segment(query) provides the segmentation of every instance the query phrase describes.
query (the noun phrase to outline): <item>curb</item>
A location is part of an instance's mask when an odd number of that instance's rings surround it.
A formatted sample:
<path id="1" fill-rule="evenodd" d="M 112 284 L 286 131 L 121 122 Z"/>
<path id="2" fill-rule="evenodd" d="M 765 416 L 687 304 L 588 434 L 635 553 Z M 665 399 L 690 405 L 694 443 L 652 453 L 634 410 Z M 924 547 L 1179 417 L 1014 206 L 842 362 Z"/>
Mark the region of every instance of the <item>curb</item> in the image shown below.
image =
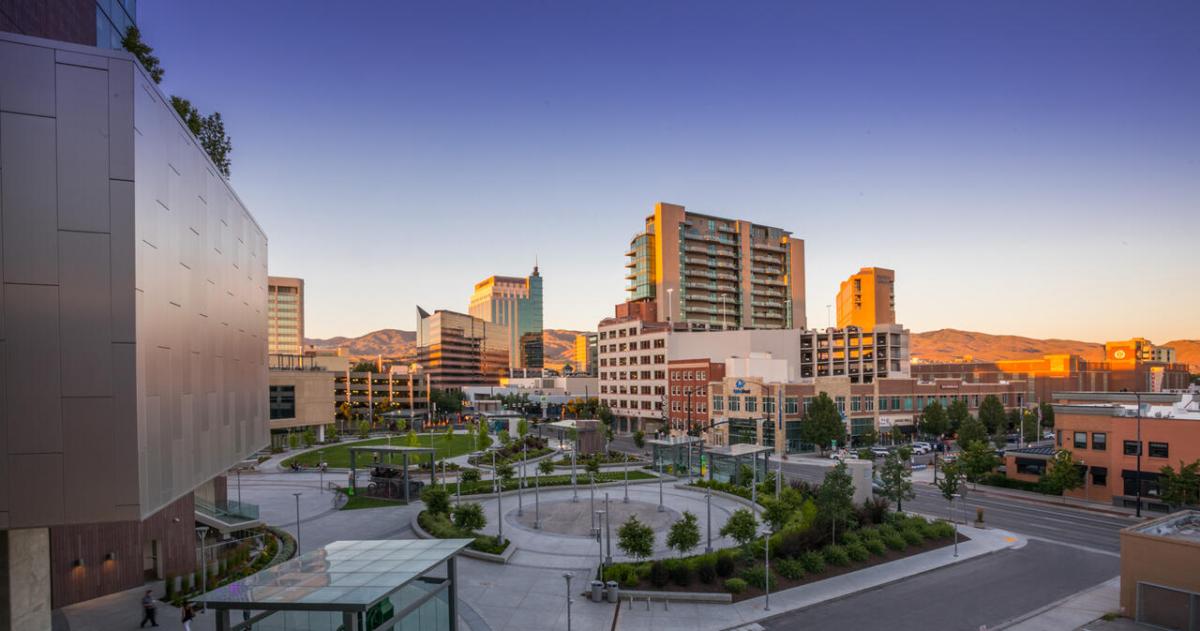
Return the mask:
<path id="1" fill-rule="evenodd" d="M 466 557 L 493 563 L 506 564 L 510 558 L 514 555 L 517 550 L 516 544 L 509 540 L 509 545 L 506 547 L 504 552 L 499 555 L 472 550 L 468 547 L 461 550 L 460 554 Z M 425 531 L 419 524 L 419 513 L 412 518 L 411 526 L 418 539 L 438 539 Z"/>
<path id="2" fill-rule="evenodd" d="M 990 631 L 999 631 L 1017 625 L 1063 605 L 1069 601 L 1084 594 L 1101 589 L 1113 579 L 1108 579 L 1103 582 L 1075 593 L 1066 596 L 1058 600 L 1039 608 L 1003 622 L 990 628 Z"/>
<path id="3" fill-rule="evenodd" d="M 972 488 L 972 492 L 995 498 L 1002 498 L 1062 508 L 1069 508 L 1119 517 L 1127 518 L 1137 521 L 1136 515 L 1094 506 L 1081 505 L 1073 503 L 1056 502 L 1051 500 L 1004 492 L 995 487 L 985 485 L 985 489 Z"/>
<path id="4" fill-rule="evenodd" d="M 721 593 L 664 591 L 640 590 L 629 590 L 621 588 L 619 592 L 620 597 L 630 597 L 640 600 L 648 599 L 653 600 L 666 600 L 678 602 L 732 604 L 732 594 L 725 592 Z"/>
<path id="5" fill-rule="evenodd" d="M 478 493 L 460 496 L 462 499 L 467 500 L 474 498 L 484 500 L 496 497 L 496 493 L 492 492 L 486 493 Z M 627 483 L 631 486 L 642 484 L 648 484 L 657 483 L 657 478 L 649 478 L 651 479 L 631 480 Z M 595 488 L 609 488 L 615 486 L 622 486 L 626 483 L 623 481 L 615 481 L 597 484 Z M 566 484 L 562 485 L 547 486 L 548 491 L 557 490 L 569 490 L 571 485 Z M 518 490 L 502 491 L 499 496 L 506 497 L 518 495 Z M 578 483 L 576 487 L 585 492 L 591 486 L 585 483 Z M 528 486 L 520 492 L 528 494 L 533 493 L 533 486 Z M 670 476 L 664 476 L 664 481 L 671 480 Z M 452 499 L 457 497 L 451 494 Z"/>
<path id="6" fill-rule="evenodd" d="M 723 628 L 723 631 L 733 631 L 742 628 L 746 625 L 759 622 L 784 615 L 792 614 L 805 611 L 815 607 L 838 601 L 872 591 L 878 590 L 896 583 L 935 571 L 954 566 L 964 562 L 987 557 L 1011 549 L 1008 545 L 1000 549 L 991 550 L 969 558 L 959 558 L 940 566 L 929 568 L 910 574 L 892 579 L 869 587 L 839 595 L 831 598 L 795 609 L 749 619 L 738 625 Z"/>
<path id="7" fill-rule="evenodd" d="M 686 483 L 675 483 L 674 488 L 695 492 L 702 493 L 710 490 L 714 496 L 721 497 L 735 502 L 740 503 L 752 508 L 766 508 L 761 504 L 756 504 L 750 500 L 737 495 L 713 489 L 707 489 L 703 487 L 693 486 Z"/>

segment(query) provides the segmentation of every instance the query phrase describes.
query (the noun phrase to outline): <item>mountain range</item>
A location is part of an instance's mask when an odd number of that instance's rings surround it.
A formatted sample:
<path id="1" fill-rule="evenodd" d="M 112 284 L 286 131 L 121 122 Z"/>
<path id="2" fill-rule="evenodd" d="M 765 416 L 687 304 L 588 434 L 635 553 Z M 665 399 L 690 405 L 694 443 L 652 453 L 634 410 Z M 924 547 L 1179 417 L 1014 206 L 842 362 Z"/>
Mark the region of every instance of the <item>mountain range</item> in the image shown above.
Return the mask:
<path id="1" fill-rule="evenodd" d="M 1103 343 L 1061 339 L 1041 339 L 1009 335 L 998 335 L 953 329 L 942 329 L 912 334 L 910 339 L 911 355 L 923 361 L 944 361 L 959 360 L 969 356 L 979 360 L 1028 359 L 1038 358 L 1046 354 L 1071 353 L 1090 360 L 1101 360 L 1105 356 Z M 340 336 L 324 339 L 306 339 L 305 343 L 320 348 L 347 347 L 349 355 L 357 358 L 402 357 L 412 354 L 415 344 L 415 332 L 396 329 L 383 329 L 355 337 Z M 544 334 L 544 352 L 547 367 L 559 369 L 564 363 L 573 362 L 574 338 L 578 331 L 559 329 L 545 329 Z M 1178 362 L 1191 365 L 1193 372 L 1200 372 L 1200 340 L 1172 340 L 1162 345 L 1176 348 Z"/>

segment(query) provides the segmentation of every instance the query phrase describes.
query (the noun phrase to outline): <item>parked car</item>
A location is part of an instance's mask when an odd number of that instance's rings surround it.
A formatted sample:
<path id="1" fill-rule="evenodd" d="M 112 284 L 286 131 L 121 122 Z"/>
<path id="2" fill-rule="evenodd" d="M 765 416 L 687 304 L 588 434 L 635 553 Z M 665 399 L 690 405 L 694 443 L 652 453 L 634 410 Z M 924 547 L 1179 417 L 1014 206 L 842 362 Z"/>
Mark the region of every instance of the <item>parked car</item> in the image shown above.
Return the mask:
<path id="1" fill-rule="evenodd" d="M 876 447 L 870 450 L 872 454 L 873 458 L 885 458 L 890 455 L 890 451 L 884 448 Z"/>
<path id="2" fill-rule="evenodd" d="M 1043 435 L 1043 439 L 1048 440 L 1052 440 L 1056 437 L 1053 431 L 1046 431 Z"/>
<path id="3" fill-rule="evenodd" d="M 930 453 L 933 449 L 932 445 L 926 442 L 914 442 L 911 446 L 912 453 L 915 455 L 922 455 Z"/>

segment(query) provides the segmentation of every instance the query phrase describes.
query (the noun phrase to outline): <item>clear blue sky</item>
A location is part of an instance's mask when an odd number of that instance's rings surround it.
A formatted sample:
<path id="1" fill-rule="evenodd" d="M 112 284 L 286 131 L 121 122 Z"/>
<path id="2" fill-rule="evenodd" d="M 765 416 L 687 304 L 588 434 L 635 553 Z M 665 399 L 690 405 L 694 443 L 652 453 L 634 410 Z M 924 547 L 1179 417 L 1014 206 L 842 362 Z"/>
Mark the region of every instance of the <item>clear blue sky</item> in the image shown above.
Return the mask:
<path id="1" fill-rule="evenodd" d="M 491 274 L 524 275 L 538 256 L 545 279 L 547 327 L 590 329 L 623 298 L 623 251 L 657 200 L 787 228 L 806 241 L 809 325 L 822 326 L 840 280 L 864 265 L 896 268 L 899 320 L 915 331 L 952 327 L 990 332 L 1096 340 L 1146 336 L 1155 341 L 1200 336 L 1200 3 L 1192 2 L 639 2 L 217 2 L 140 2 L 139 23 L 168 70 L 162 88 L 222 114 L 234 143 L 232 183 L 269 235 L 271 273 L 306 278 L 308 335 L 323 337 L 414 326 L 414 305 L 465 310 L 473 283 Z"/>

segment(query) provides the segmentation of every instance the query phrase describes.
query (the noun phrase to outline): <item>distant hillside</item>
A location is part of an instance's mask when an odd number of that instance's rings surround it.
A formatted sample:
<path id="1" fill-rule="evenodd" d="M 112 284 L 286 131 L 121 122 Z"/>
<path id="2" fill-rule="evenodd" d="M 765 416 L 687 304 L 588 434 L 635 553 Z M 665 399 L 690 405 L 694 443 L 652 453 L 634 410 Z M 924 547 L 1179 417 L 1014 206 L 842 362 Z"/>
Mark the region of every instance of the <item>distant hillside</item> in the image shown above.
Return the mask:
<path id="1" fill-rule="evenodd" d="M 306 338 L 304 343 L 320 348 L 331 348 L 346 347 L 349 355 L 358 358 L 374 358 L 379 355 L 387 357 L 397 357 L 409 355 L 413 352 L 415 344 L 415 331 L 408 331 L 396 329 L 382 329 L 352 338 L 341 336 L 324 339 L 314 338 Z"/>
<path id="2" fill-rule="evenodd" d="M 925 361 L 945 361 L 958 360 L 968 355 L 980 360 L 1031 359 L 1047 354 L 1071 353 L 1092 360 L 1103 360 L 1103 343 L 1058 339 L 1040 339 L 1008 335 L 997 335 L 952 329 L 911 334 L 911 355 Z M 373 358 L 381 354 L 386 357 L 404 357 L 414 352 L 415 332 L 395 329 L 382 329 L 357 337 L 336 337 L 325 339 L 305 339 L 306 343 L 321 348 L 347 347 L 350 355 L 363 358 Z M 546 329 L 544 333 L 546 367 L 559 369 L 566 363 L 573 363 L 574 339 L 578 331 L 559 329 Z M 1162 344 L 1176 348 L 1179 363 L 1188 363 L 1194 372 L 1200 372 L 1200 340 L 1175 340 Z"/>
<path id="3" fill-rule="evenodd" d="M 1040 339 L 1008 335 L 997 335 L 952 329 L 942 329 L 934 331 L 912 334 L 910 339 L 911 355 L 924 361 L 944 361 L 959 360 L 967 356 L 980 360 L 1036 359 L 1047 354 L 1075 354 L 1089 360 L 1102 360 L 1104 356 L 1104 343 L 1057 339 Z M 1176 348 L 1178 362 L 1189 364 L 1193 370 L 1200 370 L 1200 340 L 1176 340 L 1160 344 Z"/>
<path id="4" fill-rule="evenodd" d="M 304 343 L 320 348 L 333 348 L 344 347 L 348 349 L 348 354 L 356 358 L 374 358 L 379 355 L 386 357 L 403 357 L 413 353 L 415 342 L 415 332 L 396 329 L 383 329 L 355 337 L 339 336 L 325 339 L 313 338 L 306 338 Z M 573 362 L 574 344 L 576 331 L 557 329 L 545 329 L 544 334 L 544 355 L 546 367 L 560 369 L 564 363 Z"/>

